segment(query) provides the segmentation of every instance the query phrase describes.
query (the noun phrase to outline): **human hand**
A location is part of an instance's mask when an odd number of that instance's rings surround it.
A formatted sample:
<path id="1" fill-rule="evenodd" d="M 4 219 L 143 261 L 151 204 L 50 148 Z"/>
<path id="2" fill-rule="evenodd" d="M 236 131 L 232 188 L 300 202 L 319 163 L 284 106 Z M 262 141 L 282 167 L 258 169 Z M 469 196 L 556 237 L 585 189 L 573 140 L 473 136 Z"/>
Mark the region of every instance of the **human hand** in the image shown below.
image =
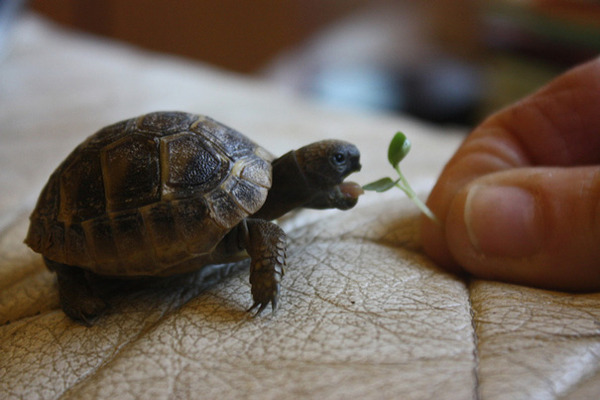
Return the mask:
<path id="1" fill-rule="evenodd" d="M 468 272 L 474 276 L 552 289 L 575 291 L 600 290 L 600 57 L 569 71 L 530 96 L 491 116 L 470 134 L 444 169 L 428 200 L 427 204 L 442 222 L 441 226 L 422 218 L 422 239 L 425 251 L 440 265 L 453 272 Z"/>

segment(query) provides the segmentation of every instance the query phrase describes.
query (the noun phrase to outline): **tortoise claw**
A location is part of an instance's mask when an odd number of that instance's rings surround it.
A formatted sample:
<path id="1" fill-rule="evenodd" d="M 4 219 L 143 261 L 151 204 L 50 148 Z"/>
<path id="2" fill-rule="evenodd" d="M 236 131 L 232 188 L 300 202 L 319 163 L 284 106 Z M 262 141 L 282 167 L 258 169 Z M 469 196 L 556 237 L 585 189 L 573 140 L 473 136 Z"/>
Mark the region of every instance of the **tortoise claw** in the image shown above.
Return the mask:
<path id="1" fill-rule="evenodd" d="M 251 312 L 253 312 L 257 307 L 258 309 L 252 316 L 252 317 L 256 317 L 260 315 L 264 310 L 268 304 L 268 302 L 266 303 L 261 303 L 257 301 L 255 301 L 253 305 L 246 311 Z"/>
<path id="2" fill-rule="evenodd" d="M 259 309 L 254 313 L 253 317 L 259 316 L 266 308 L 270 302 L 272 309 L 272 313 L 275 313 L 278 305 L 279 291 L 279 285 L 277 282 L 275 289 L 271 293 L 269 297 L 269 295 L 265 296 L 260 296 L 254 295 L 255 299 L 253 304 L 246 312 L 253 312 L 255 309 Z"/>

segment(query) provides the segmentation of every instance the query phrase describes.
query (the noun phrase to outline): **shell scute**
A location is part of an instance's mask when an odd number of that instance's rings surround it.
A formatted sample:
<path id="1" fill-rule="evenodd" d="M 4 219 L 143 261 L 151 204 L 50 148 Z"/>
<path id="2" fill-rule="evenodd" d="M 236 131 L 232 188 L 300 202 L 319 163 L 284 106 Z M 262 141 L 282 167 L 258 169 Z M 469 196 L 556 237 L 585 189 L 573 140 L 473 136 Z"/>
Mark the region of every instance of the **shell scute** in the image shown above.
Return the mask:
<path id="1" fill-rule="evenodd" d="M 156 264 L 153 253 L 141 213 L 138 211 L 133 212 L 129 211 L 112 215 L 112 228 L 117 252 L 120 260 L 127 261 L 128 268 L 137 268 L 141 271 L 149 265 Z"/>
<path id="2" fill-rule="evenodd" d="M 38 199 L 37 204 L 32 215 L 32 218 L 46 220 L 55 218 L 58 214 L 60 207 L 61 200 L 60 177 L 60 171 L 56 170 L 50 177 L 46 185 L 43 189 Z"/>
<path id="3" fill-rule="evenodd" d="M 208 198 L 212 212 L 212 216 L 217 224 L 226 229 L 229 229 L 234 226 L 245 217 L 245 213 L 240 208 L 232 197 L 226 193 L 221 191 L 214 191 Z"/>
<path id="4" fill-rule="evenodd" d="M 136 122 L 136 130 L 151 133 L 160 136 L 167 135 L 187 130 L 199 117 L 191 114 L 176 112 L 153 112 L 139 117 Z"/>
<path id="5" fill-rule="evenodd" d="M 240 173 L 240 175 L 243 179 L 247 181 L 252 182 L 266 189 L 270 188 L 272 183 L 271 170 L 271 164 L 263 159 L 258 157 L 253 157 L 246 163 L 245 163 L 244 167 Z M 265 173 L 266 170 L 269 173 Z"/>
<path id="6" fill-rule="evenodd" d="M 213 138 L 213 141 L 218 144 L 229 157 L 235 161 L 252 153 L 259 146 L 251 140 L 230 127 L 219 123 L 207 117 L 199 124 L 191 126 L 193 131 L 207 137 Z"/>
<path id="7" fill-rule="evenodd" d="M 66 232 L 65 239 L 65 249 L 70 249 L 66 253 L 67 263 L 71 265 L 87 265 L 91 262 L 86 243 L 86 236 L 83 227 L 79 224 L 71 224 Z"/>
<path id="8" fill-rule="evenodd" d="M 202 254 L 211 251 L 228 231 L 216 223 L 211 214 L 211 206 L 203 200 L 192 198 L 175 201 L 172 203 L 178 234 L 181 239 L 186 245 L 189 254 Z"/>
<path id="9" fill-rule="evenodd" d="M 88 251 L 89 251 L 94 265 L 100 265 L 104 264 L 109 265 L 114 263 L 118 258 L 117 248 L 115 242 L 115 238 L 110 218 L 107 216 L 91 219 L 93 220 L 84 221 L 81 225 L 85 233 Z"/>
<path id="10" fill-rule="evenodd" d="M 183 133 L 163 138 L 161 145 L 162 172 L 165 185 L 164 191 L 177 198 L 188 197 L 195 192 L 208 190 L 222 181 L 229 171 L 230 167 L 230 161 L 206 145 L 202 137 L 189 133 Z"/>
<path id="11" fill-rule="evenodd" d="M 65 165 L 59 178 L 60 184 L 60 214 L 59 219 L 70 222 L 80 222 L 87 219 L 93 218 L 104 213 L 106 209 L 106 201 L 104 191 L 104 184 L 102 174 L 102 169 L 98 152 L 91 150 L 83 150 L 73 154 Z"/>
<path id="12" fill-rule="evenodd" d="M 260 208 L 264 202 L 268 192 L 266 188 L 256 185 L 236 177 L 232 177 L 232 182 L 234 183 L 229 190 L 233 199 L 237 202 L 240 207 L 244 209 L 246 213 L 251 214 Z"/>
<path id="13" fill-rule="evenodd" d="M 50 224 L 46 227 L 45 234 L 45 240 L 43 246 L 46 250 L 47 257 L 61 256 L 64 251 L 65 239 L 65 227 L 64 223 L 58 221 L 54 224 Z"/>
<path id="14" fill-rule="evenodd" d="M 151 245 L 154 250 L 156 259 L 162 264 L 166 266 L 170 266 L 184 259 L 189 256 L 186 244 L 179 233 L 180 226 L 175 219 L 175 208 L 171 203 L 166 201 L 144 207 L 140 211 L 148 233 L 148 239 Z"/>
<path id="15" fill-rule="evenodd" d="M 104 181 L 104 189 L 107 205 L 107 210 L 124 210 L 142 206 L 160 200 L 160 168 L 158 144 L 153 138 L 138 134 L 131 134 L 105 147 L 101 152 L 102 174 Z"/>
<path id="16" fill-rule="evenodd" d="M 95 133 L 84 141 L 79 147 L 75 149 L 73 153 L 77 153 L 82 149 L 93 149 L 98 150 L 112 143 L 120 138 L 122 138 L 125 133 L 133 132 L 135 129 L 135 120 L 129 119 L 112 124 L 105 127 Z"/>

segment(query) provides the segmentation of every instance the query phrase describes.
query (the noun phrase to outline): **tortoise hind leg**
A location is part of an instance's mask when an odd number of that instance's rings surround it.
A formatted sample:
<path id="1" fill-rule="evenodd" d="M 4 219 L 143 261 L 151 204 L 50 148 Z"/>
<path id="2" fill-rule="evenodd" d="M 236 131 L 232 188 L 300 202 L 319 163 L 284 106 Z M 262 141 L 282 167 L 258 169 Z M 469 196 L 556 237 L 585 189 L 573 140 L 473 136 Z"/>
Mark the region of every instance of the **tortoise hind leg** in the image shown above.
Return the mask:
<path id="1" fill-rule="evenodd" d="M 44 258 L 45 263 L 49 269 L 57 274 L 57 279 L 59 290 L 60 304 L 65 314 L 75 321 L 83 324 L 87 326 L 91 326 L 96 318 L 105 312 L 107 308 L 107 303 L 96 294 L 90 284 L 86 272 L 81 268 L 55 262 L 48 259 Z"/>

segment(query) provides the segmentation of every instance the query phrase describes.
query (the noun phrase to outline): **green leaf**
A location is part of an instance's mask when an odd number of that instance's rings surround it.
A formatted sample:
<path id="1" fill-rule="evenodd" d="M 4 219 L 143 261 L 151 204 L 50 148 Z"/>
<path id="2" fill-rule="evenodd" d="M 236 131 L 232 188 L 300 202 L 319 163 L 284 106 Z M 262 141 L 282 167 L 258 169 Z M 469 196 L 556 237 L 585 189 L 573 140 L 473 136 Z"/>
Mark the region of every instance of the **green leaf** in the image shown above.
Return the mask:
<path id="1" fill-rule="evenodd" d="M 411 143 L 402 132 L 397 132 L 391 141 L 388 150 L 388 159 L 392 166 L 396 169 L 399 164 L 409 152 L 411 147 Z"/>
<path id="2" fill-rule="evenodd" d="M 402 132 L 397 132 L 391 141 L 388 150 L 388 160 L 397 173 L 399 177 L 396 181 L 388 177 L 380 179 L 363 186 L 363 190 L 380 192 L 384 192 L 395 186 L 402 190 L 416 205 L 426 216 L 436 223 L 441 226 L 441 222 L 421 200 L 417 196 L 400 170 L 399 164 L 403 160 L 410 150 L 411 146 L 410 142 Z"/>
<path id="3" fill-rule="evenodd" d="M 395 186 L 396 183 L 397 182 L 388 177 L 386 177 L 378 180 L 365 185 L 363 187 L 364 190 L 380 192 L 383 192 L 388 190 Z"/>

